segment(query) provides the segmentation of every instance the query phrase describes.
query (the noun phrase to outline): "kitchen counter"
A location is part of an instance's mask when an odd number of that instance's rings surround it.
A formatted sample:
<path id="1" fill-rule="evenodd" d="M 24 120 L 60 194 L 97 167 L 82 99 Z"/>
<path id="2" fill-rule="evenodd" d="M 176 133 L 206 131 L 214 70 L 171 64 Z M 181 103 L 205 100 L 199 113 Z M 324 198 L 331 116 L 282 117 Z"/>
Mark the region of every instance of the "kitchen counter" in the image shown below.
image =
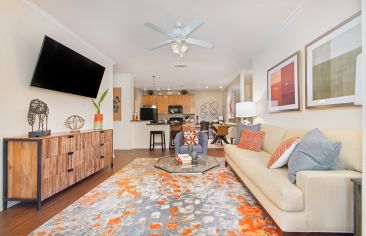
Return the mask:
<path id="1" fill-rule="evenodd" d="M 170 127 L 170 124 L 168 123 L 151 123 L 146 125 L 169 125 Z"/>
<path id="2" fill-rule="evenodd" d="M 130 123 L 131 125 L 131 130 L 133 130 L 134 131 L 127 135 L 129 135 L 129 140 L 131 148 L 132 149 L 149 149 L 150 133 L 150 131 L 164 131 L 165 133 L 166 146 L 167 150 L 169 148 L 170 128 L 170 124 L 150 124 L 150 121 L 136 121 Z M 156 142 L 160 142 L 160 137 L 156 135 L 155 140 Z M 155 145 L 155 149 L 157 149 L 161 148 L 160 145 Z"/>

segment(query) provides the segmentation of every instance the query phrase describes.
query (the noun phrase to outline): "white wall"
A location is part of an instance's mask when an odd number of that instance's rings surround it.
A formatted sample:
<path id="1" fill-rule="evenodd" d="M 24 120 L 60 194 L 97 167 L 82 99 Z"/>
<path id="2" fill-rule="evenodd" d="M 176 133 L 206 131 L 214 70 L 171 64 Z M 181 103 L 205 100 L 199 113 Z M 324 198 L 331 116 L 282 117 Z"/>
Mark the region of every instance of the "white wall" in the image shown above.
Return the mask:
<path id="1" fill-rule="evenodd" d="M 329 128 L 340 127 L 361 128 L 361 107 L 347 107 L 318 110 L 305 110 L 304 82 L 305 80 L 305 57 L 304 46 L 357 12 L 360 11 L 360 0 L 318 0 L 316 1 L 309 1 L 309 3 L 285 29 L 274 37 L 271 37 L 268 42 L 256 55 L 253 60 L 253 99 L 257 104 L 257 110 L 258 116 L 255 121 L 274 124 L 287 127 L 295 127 L 300 126 L 310 128 L 314 127 Z M 273 114 L 267 113 L 266 89 L 267 87 L 267 70 L 273 66 L 298 50 L 301 50 L 300 71 L 300 77 L 302 86 L 301 93 L 301 106 L 303 111 L 299 112 L 285 112 Z"/>
<path id="2" fill-rule="evenodd" d="M 363 115 L 362 119 L 363 137 L 363 169 L 364 170 L 366 169 L 366 110 L 364 107 L 363 111 L 362 115 Z M 362 186 L 362 216 L 363 222 L 366 218 L 366 172 L 364 171 L 363 172 L 362 177 L 362 182 L 364 183 Z M 366 45 L 366 26 L 365 28 L 366 22 L 366 0 L 362 0 L 362 23 L 364 27 L 362 27 L 362 34 L 363 48 L 365 51 Z M 363 83 L 363 90 L 362 88 L 363 94 L 363 106 L 366 106 L 366 83 Z M 366 74 L 366 66 L 363 66 L 362 74 L 362 78 L 365 78 Z M 363 53 L 363 64 L 365 64 L 366 60 L 366 54 L 364 51 Z M 366 230 L 364 226 L 363 227 L 363 235 L 366 235 Z"/>
<path id="3" fill-rule="evenodd" d="M 238 75 L 235 79 L 230 82 L 225 88 L 223 92 L 223 104 L 224 110 L 223 108 L 224 121 L 227 122 L 233 122 L 237 119 L 228 119 L 229 113 L 229 105 L 230 94 L 233 92 L 235 92 L 235 103 L 239 102 L 240 101 L 242 96 L 244 96 L 243 91 L 243 89 L 241 89 L 241 85 L 243 85 L 240 78 L 240 75 Z M 235 110 L 235 106 L 234 104 L 234 108 Z"/>
<path id="4" fill-rule="evenodd" d="M 114 87 L 121 87 L 122 99 L 122 117 L 121 121 L 114 121 L 114 149 L 131 149 L 132 145 L 130 137 L 132 131 L 131 124 L 134 102 L 134 87 L 133 78 L 130 74 L 126 74 L 120 73 L 122 74 L 114 74 Z"/>
<path id="5" fill-rule="evenodd" d="M 95 110 L 91 102 L 90 98 L 42 89 L 29 86 L 44 35 L 46 34 L 67 46 L 97 62 L 106 68 L 100 91 L 113 87 L 113 62 L 100 53 L 52 19 L 40 14 L 31 8 L 22 1 L 6 0 L 2 0 L 0 4 L 0 69 L 1 73 L 0 86 L 0 108 L 1 112 L 0 133 L 0 138 L 13 136 L 26 135 L 30 128 L 27 122 L 27 115 L 29 103 L 31 99 L 38 98 L 47 103 L 50 109 L 49 120 L 49 127 L 53 132 L 66 131 L 67 129 L 64 125 L 65 120 L 69 115 L 78 114 L 85 118 L 86 122 L 84 128 L 90 130 L 93 126 L 93 117 Z M 104 127 L 109 128 L 113 128 L 112 100 L 112 96 L 109 95 L 101 108 L 105 116 Z M 2 160 L 0 163 L 0 194 L 2 198 Z M 0 145 L 0 153 L 2 153 L 2 145 Z"/>
<path id="6" fill-rule="evenodd" d="M 195 114 L 199 116 L 199 120 L 201 121 L 200 114 L 201 114 L 200 109 L 201 111 L 201 106 L 205 104 L 206 102 L 213 101 L 217 102 L 218 106 L 218 113 L 219 115 L 223 115 L 224 111 L 223 96 L 223 90 L 196 90 L 190 92 L 195 95 Z"/>

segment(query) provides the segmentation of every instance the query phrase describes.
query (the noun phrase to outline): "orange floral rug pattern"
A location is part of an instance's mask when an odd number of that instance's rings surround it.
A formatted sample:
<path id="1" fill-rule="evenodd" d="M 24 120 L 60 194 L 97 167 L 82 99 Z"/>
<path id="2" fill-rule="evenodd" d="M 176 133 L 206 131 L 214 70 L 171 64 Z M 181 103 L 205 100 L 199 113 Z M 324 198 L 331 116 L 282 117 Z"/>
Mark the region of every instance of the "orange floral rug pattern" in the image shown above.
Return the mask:
<path id="1" fill-rule="evenodd" d="M 33 232 L 30 235 L 157 235 L 225 235 L 229 236 L 240 235 L 279 235 L 279 231 L 272 220 L 232 171 L 223 165 L 224 158 L 217 158 L 221 166 L 202 175 L 173 175 L 153 167 L 156 159 L 146 158 L 140 158 L 135 160 L 58 214 Z"/>

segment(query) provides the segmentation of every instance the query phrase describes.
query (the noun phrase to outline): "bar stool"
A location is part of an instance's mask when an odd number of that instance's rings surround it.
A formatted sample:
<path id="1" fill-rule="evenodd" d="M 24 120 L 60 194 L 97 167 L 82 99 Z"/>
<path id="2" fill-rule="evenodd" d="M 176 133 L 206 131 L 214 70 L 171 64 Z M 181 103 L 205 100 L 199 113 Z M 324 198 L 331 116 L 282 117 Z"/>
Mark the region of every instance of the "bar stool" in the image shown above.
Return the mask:
<path id="1" fill-rule="evenodd" d="M 160 144 L 163 152 L 166 148 L 165 137 L 165 131 L 150 131 L 150 151 L 154 150 L 155 146 L 155 144 Z M 160 143 L 156 143 L 155 140 L 155 135 L 160 135 L 161 137 L 161 141 Z"/>

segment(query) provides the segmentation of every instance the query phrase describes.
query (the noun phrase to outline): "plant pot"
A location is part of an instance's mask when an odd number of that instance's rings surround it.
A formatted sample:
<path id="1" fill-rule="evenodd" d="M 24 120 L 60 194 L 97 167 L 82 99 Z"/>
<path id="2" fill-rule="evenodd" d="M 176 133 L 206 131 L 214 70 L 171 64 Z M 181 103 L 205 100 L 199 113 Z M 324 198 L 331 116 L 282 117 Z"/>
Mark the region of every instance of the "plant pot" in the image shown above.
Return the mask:
<path id="1" fill-rule="evenodd" d="M 94 120 L 94 129 L 97 130 L 102 130 L 103 128 L 103 114 L 97 113 L 96 115 L 95 113 Z"/>

